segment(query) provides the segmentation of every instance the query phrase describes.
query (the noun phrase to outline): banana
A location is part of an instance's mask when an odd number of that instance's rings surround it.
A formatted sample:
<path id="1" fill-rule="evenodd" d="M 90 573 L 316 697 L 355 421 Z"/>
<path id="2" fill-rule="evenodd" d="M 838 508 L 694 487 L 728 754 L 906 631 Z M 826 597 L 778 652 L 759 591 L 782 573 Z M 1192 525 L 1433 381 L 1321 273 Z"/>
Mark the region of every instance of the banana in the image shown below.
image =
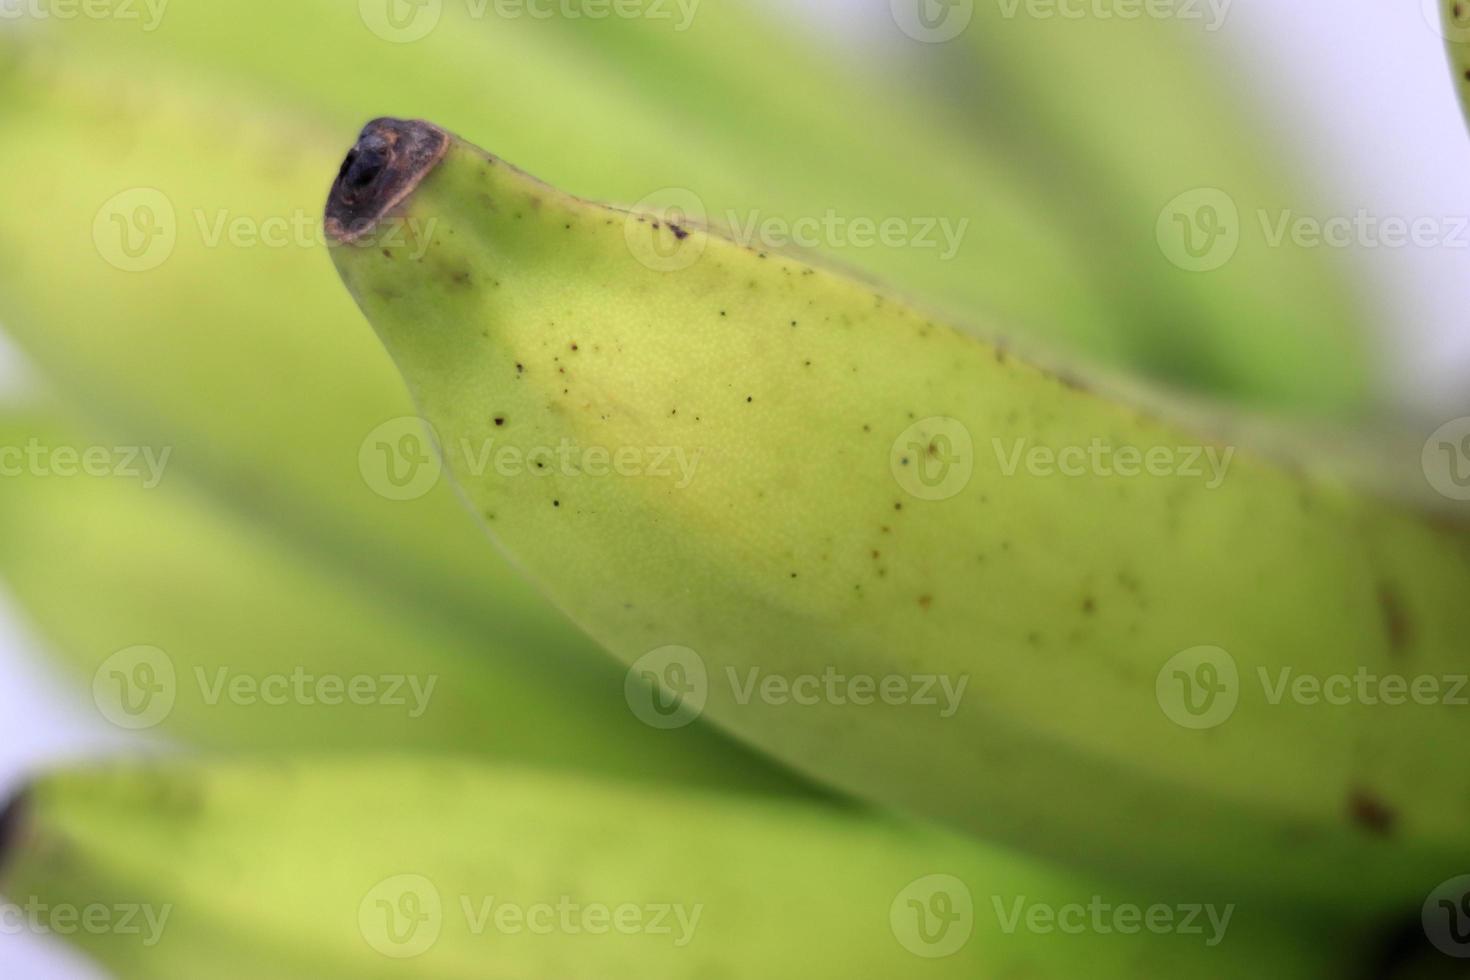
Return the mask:
<path id="1" fill-rule="evenodd" d="M 1184 425 L 958 331 L 872 288 L 793 259 L 749 250 L 698 229 L 588 203 L 551 188 L 428 123 L 379 120 L 369 125 L 343 165 L 325 214 L 339 273 L 399 367 L 463 494 L 493 536 L 585 630 L 684 704 L 794 767 L 855 795 L 1110 873 L 1283 898 L 1365 915 L 1414 907 L 1433 883 L 1470 858 L 1464 806 L 1470 779 L 1446 746 L 1464 739 L 1466 714 L 1453 706 L 1470 628 L 1470 540 L 1457 514 L 1428 514 L 1347 485 L 1327 472 L 1208 440 Z M 1358 674 L 1418 683 L 1414 702 L 1322 701 Z"/>
<path id="2" fill-rule="evenodd" d="M 1439 0 L 1442 33 L 1445 39 L 1448 58 L 1458 98 L 1464 110 L 1470 114 L 1470 7 L 1458 0 Z"/>
<path id="3" fill-rule="evenodd" d="M 889 818 L 787 803 L 725 800 L 670 788 L 645 793 L 585 779 L 439 760 L 369 757 L 352 761 L 110 767 L 45 776 L 12 811 L 0 885 L 16 909 L 7 917 L 44 931 L 67 909 L 107 909 L 70 938 L 122 978 L 268 976 L 286 978 L 668 978 L 1024 976 L 1041 979 L 1171 977 L 1340 977 L 1352 955 L 1329 927 L 1258 906 L 1177 908 L 1093 879 Z"/>
<path id="4" fill-rule="evenodd" d="M 354 578 L 223 505 L 170 466 L 168 447 L 136 446 L 87 436 L 44 411 L 13 409 L 0 416 L 0 581 L 16 596 L 49 646 L 82 683 L 88 709 L 126 733 L 159 733 L 218 750 L 275 755 L 309 746 L 315 751 L 446 751 L 624 779 L 722 787 L 732 792 L 804 794 L 796 780 L 709 731 L 671 740 L 628 711 L 622 674 L 605 656 L 587 657 L 580 645 L 526 647 L 510 633 L 494 636 L 447 622 L 360 575 Z"/>
<path id="5" fill-rule="evenodd" d="M 940 76 L 944 104 L 960 111 L 962 128 L 987 145 L 1004 147 L 1054 189 L 1051 199 L 1095 250 L 1112 252 L 1118 305 L 1134 312 L 1139 354 L 1168 362 L 1174 375 L 1221 393 L 1233 382 L 1264 403 L 1288 392 L 1320 412 L 1352 415 L 1385 395 L 1372 366 L 1386 355 L 1387 335 L 1372 334 L 1363 312 L 1369 300 L 1339 250 L 1299 244 L 1290 229 L 1296 222 L 1316 217 L 1327 203 L 1286 166 L 1278 149 L 1263 136 L 1262 114 L 1240 96 L 1252 88 L 1243 70 L 1220 56 L 1230 2 L 1163 5 L 1178 16 L 1157 16 L 1123 0 L 1098 0 L 1066 9 L 1034 0 L 963 5 L 973 13 L 961 39 L 950 45 L 921 45 L 917 70 Z M 1086 183 L 1066 179 L 1079 171 L 1090 175 Z"/>

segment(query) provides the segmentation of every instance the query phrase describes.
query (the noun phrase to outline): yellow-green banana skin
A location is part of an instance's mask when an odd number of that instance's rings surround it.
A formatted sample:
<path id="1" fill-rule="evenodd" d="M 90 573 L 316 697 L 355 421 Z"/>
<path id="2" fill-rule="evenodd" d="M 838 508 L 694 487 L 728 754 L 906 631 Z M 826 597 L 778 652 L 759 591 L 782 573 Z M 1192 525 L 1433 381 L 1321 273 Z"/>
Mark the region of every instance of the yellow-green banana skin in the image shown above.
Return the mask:
<path id="1" fill-rule="evenodd" d="M 898 820 L 797 804 L 730 800 L 673 789 L 634 791 L 593 780 L 452 761 L 368 756 L 355 761 L 299 760 L 285 764 L 112 766 L 45 777 L 28 793 L 0 888 L 17 905 L 139 907 L 140 934 L 80 933 L 72 938 L 123 980 L 165 977 L 229 980 L 244 976 L 315 980 L 415 977 L 424 980 L 630 980 L 899 977 L 1135 980 L 1142 976 L 1230 980 L 1269 976 L 1330 980 L 1350 957 L 1318 924 L 1270 908 L 1244 905 L 1195 917 L 1193 932 L 1117 929 L 1110 910 L 1097 930 L 1083 911 L 1084 930 L 1028 927 L 1014 909 L 1155 905 L 1153 898 Z M 921 936 L 915 907 L 957 917 L 929 919 Z"/>
<path id="2" fill-rule="evenodd" d="M 1180 450 L 1229 450 L 953 330 L 866 287 L 792 259 L 750 251 L 704 233 L 572 199 L 447 136 L 426 174 L 354 158 L 328 209 L 340 274 L 395 358 L 469 500 L 493 535 L 584 628 L 630 663 L 672 645 L 691 649 L 706 672 L 703 713 L 771 753 L 846 790 L 1023 846 L 1147 878 L 1207 883 L 1231 894 L 1261 892 L 1359 912 L 1406 909 L 1470 857 L 1470 774 L 1445 747 L 1464 741 L 1470 715 L 1449 703 L 1335 706 L 1267 692 L 1302 675 L 1459 676 L 1470 631 L 1470 549 L 1463 529 L 1240 451 L 1216 480 L 1188 468 Z M 1175 455 L 1171 472 L 1126 480 L 1095 467 L 1073 475 L 1007 463 L 1016 446 L 1060 453 L 1093 443 Z M 1172 658 L 1201 646 L 1225 651 L 1239 678 L 1229 719 L 1202 728 L 1179 704 L 1212 710 L 1209 670 Z M 907 686 L 910 697 L 780 697 L 781 686 L 832 675 Z M 932 453 L 963 457 L 969 439 L 970 478 L 942 500 L 905 474 Z M 429 125 L 379 122 L 364 133 L 369 142 L 395 132 L 437 141 Z M 374 230 L 342 227 L 395 201 Z"/>

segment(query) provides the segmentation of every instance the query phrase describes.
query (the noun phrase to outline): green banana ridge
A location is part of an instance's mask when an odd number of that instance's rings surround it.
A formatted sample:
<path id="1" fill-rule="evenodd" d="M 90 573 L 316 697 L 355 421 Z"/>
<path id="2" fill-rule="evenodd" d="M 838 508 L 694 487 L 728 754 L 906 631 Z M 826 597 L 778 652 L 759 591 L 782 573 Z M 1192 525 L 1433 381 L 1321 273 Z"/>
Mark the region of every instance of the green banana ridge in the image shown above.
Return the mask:
<path id="1" fill-rule="evenodd" d="M 1213 443 L 1186 427 L 947 326 L 869 286 L 786 256 L 758 252 L 655 214 L 622 212 L 565 195 L 428 123 L 379 120 L 369 125 L 341 170 L 325 219 L 341 277 L 398 365 L 464 496 L 493 536 L 583 629 L 685 705 L 788 764 L 849 793 L 1053 858 L 1143 880 L 1278 897 L 1363 917 L 1407 911 L 1466 860 L 1470 777 L 1442 747 L 1459 743 L 1468 721 L 1448 699 L 1396 709 L 1359 698 L 1338 706 L 1302 693 L 1351 674 L 1451 680 L 1464 672 L 1470 549 L 1463 524 L 1366 492 L 1318 470 Z M 1074 465 L 1094 448 L 1169 464 L 1126 479 L 1111 462 Z"/>
<path id="2" fill-rule="evenodd" d="M 1269 975 L 1325 979 L 1341 975 L 1351 954 L 1335 928 L 1259 906 L 1173 908 L 1126 888 L 888 817 L 782 802 L 736 801 L 670 786 L 647 792 L 585 778 L 451 760 L 368 755 L 354 760 L 295 759 L 289 762 L 112 764 L 44 776 L 12 807 L 1 889 L 41 932 L 52 922 L 43 909 L 134 909 L 136 930 L 80 930 L 68 937 L 119 977 L 440 978 L 531 977 L 586 978 L 934 977 L 1021 976 L 1050 980 L 1185 976 L 1221 980 Z M 1144 913 L 1170 916 L 1166 925 L 1145 926 Z"/>

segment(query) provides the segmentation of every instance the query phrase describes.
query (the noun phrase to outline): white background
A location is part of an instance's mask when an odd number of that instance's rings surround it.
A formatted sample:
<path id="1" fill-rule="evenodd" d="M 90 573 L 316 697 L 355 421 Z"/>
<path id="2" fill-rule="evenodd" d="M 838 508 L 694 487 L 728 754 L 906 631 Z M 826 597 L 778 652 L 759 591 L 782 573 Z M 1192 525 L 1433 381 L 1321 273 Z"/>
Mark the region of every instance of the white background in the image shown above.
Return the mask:
<path id="1" fill-rule="evenodd" d="M 1364 208 L 1379 216 L 1451 218 L 1470 214 L 1470 150 L 1448 76 L 1441 41 L 1415 1 L 1346 4 L 1333 0 L 1235 0 L 1217 37 L 1251 65 L 1251 75 L 1268 95 L 1276 127 L 1298 141 L 1300 154 L 1339 203 L 1338 215 Z M 1382 316 L 1398 361 L 1393 367 L 1406 401 L 1447 403 L 1470 388 L 1470 334 L 1460 322 L 1470 303 L 1470 256 L 1465 249 L 1403 249 L 1363 253 L 1364 275 L 1381 289 Z M 82 694 L 65 688 L 50 673 L 16 611 L 0 595 L 0 788 L 46 763 L 105 748 L 115 737 L 86 708 Z M 36 938 L 0 933 L 0 976 L 22 980 L 79 980 L 101 976 L 68 950 Z M 886 18 L 855 18 L 847 0 L 800 0 L 798 12 L 827 37 L 858 45 L 893 29 Z M 18 357 L 0 341 L 0 397 L 23 387 L 26 372 Z"/>

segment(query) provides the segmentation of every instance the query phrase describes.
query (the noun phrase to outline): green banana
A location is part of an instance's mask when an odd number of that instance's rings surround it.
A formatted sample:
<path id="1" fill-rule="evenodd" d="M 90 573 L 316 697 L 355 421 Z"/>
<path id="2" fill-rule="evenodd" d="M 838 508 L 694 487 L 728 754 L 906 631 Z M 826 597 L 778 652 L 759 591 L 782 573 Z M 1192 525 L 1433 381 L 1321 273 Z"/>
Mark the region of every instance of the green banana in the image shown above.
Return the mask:
<path id="1" fill-rule="evenodd" d="M 1448 58 L 1457 95 L 1463 110 L 1470 116 L 1470 7 L 1462 0 L 1439 0 L 1442 33 L 1445 39 Z"/>
<path id="2" fill-rule="evenodd" d="M 1249 79 L 1211 43 L 1229 12 L 1229 3 L 1172 4 L 1173 17 L 1155 15 L 1126 0 L 1099 0 L 1070 6 L 1027 0 L 962 5 L 974 13 L 959 42 L 947 45 L 920 44 L 919 69 L 940 77 L 943 105 L 958 108 L 975 139 L 1007 150 L 1055 191 L 1050 199 L 1094 250 L 1112 253 L 1120 306 L 1136 316 L 1137 356 L 1162 361 L 1152 367 L 1224 392 L 1222 378 L 1249 385 L 1252 395 L 1294 394 L 1308 406 L 1329 414 L 1350 415 L 1383 396 L 1383 380 L 1372 371 L 1389 337 L 1370 333 L 1362 312 L 1366 298 L 1339 251 L 1298 245 L 1286 231 L 1293 222 L 1313 216 L 1311 187 L 1289 171 L 1240 94 L 1250 90 Z M 1067 179 L 1079 171 L 1090 175 L 1086 183 Z"/>
<path id="3" fill-rule="evenodd" d="M 1040 980 L 1164 978 L 1340 977 L 1352 954 L 1323 925 L 1258 906 L 1177 907 L 938 832 L 857 812 L 841 813 L 790 803 L 732 802 L 672 789 L 646 792 L 570 778 L 454 762 L 370 757 L 355 761 L 213 766 L 117 766 L 45 777 L 12 812 L 0 888 L 41 932 L 65 909 L 107 909 L 100 926 L 68 937 L 121 977 L 442 978 L 970 977 L 1019 975 Z"/>
<path id="4" fill-rule="evenodd" d="M 1363 915 L 1414 907 L 1427 887 L 1470 858 L 1464 807 L 1470 779 L 1452 754 L 1425 750 L 1462 740 L 1467 717 L 1450 703 L 1470 628 L 1470 539 L 1456 514 L 1430 516 L 1343 484 L 1332 476 L 1204 439 L 1187 427 L 952 329 L 867 286 L 789 258 L 751 251 L 697 229 L 590 204 L 555 190 L 427 123 L 380 120 L 369 125 L 343 165 L 325 217 L 340 275 L 394 358 L 466 498 L 494 536 L 581 626 L 643 674 L 663 678 L 686 704 L 775 756 L 846 791 L 1042 853 L 1145 879 L 1280 896 Z M 1435 704 L 1325 706 L 1302 697 L 1296 683 L 1358 673 L 1441 681 Z"/>
<path id="5" fill-rule="evenodd" d="M 805 791 L 795 780 L 709 731 L 674 740 L 638 721 L 626 708 L 623 673 L 603 656 L 585 657 L 582 648 L 543 644 L 535 650 L 450 623 L 296 549 L 273 532 L 230 511 L 171 467 L 169 447 L 119 445 L 117 440 L 89 438 L 41 411 L 9 410 L 0 419 L 0 580 L 16 596 L 53 651 L 81 679 L 89 710 L 126 731 L 161 733 L 209 747 L 239 752 L 279 753 L 310 745 L 314 751 L 451 751 L 627 779 L 703 785 L 744 792 L 798 794 Z M 79 460 L 94 457 L 91 476 L 80 470 Z"/>

